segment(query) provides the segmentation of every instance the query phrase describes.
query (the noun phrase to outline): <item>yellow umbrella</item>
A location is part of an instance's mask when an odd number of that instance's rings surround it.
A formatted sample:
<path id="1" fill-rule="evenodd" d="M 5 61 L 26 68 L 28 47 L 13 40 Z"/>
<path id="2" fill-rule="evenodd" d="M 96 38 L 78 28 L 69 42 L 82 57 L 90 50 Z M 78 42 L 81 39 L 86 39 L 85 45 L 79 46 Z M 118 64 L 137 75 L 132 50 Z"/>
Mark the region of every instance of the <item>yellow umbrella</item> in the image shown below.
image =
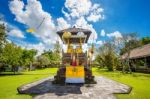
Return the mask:
<path id="1" fill-rule="evenodd" d="M 25 31 L 31 33 L 35 32 L 35 30 L 36 29 L 30 28 Z"/>
<path id="2" fill-rule="evenodd" d="M 26 30 L 26 32 L 33 33 L 34 32 L 39 29 L 43 22 L 44 22 L 45 18 L 43 18 L 43 19 L 36 29 L 36 30 L 34 28 L 30 28 Z"/>

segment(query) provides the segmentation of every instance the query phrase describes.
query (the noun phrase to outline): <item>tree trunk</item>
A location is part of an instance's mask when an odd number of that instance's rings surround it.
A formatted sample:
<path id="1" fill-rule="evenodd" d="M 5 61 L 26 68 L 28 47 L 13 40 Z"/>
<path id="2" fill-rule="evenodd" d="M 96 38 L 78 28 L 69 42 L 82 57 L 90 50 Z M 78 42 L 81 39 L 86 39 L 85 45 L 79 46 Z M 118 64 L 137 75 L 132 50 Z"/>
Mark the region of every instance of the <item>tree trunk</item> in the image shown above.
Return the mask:
<path id="1" fill-rule="evenodd" d="M 125 64 L 126 66 L 125 62 L 126 64 L 125 60 L 123 60 L 122 65 L 122 72 L 125 73 Z"/>
<path id="2" fill-rule="evenodd" d="M 29 69 L 30 72 L 32 69 L 32 62 L 30 62 Z"/>
<path id="3" fill-rule="evenodd" d="M 130 63 L 130 51 L 128 51 L 127 60 L 127 62 L 129 73 L 132 73 Z"/>
<path id="4" fill-rule="evenodd" d="M 13 71 L 15 75 L 16 73 L 16 71 L 15 66 L 12 66 L 12 73 Z"/>

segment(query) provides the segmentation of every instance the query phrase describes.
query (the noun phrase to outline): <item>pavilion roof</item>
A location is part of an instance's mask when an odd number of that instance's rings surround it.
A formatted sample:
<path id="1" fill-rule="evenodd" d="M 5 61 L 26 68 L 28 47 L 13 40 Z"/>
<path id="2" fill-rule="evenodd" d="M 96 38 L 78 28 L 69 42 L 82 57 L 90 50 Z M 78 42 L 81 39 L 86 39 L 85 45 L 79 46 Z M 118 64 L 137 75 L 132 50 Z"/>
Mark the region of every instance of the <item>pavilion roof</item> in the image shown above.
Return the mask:
<path id="1" fill-rule="evenodd" d="M 140 47 L 136 48 L 132 50 L 131 50 L 129 58 L 131 59 L 142 58 L 150 56 L 150 44 L 147 44 Z M 121 58 L 122 59 L 126 59 L 127 57 L 127 53 L 126 53 L 122 55 Z"/>

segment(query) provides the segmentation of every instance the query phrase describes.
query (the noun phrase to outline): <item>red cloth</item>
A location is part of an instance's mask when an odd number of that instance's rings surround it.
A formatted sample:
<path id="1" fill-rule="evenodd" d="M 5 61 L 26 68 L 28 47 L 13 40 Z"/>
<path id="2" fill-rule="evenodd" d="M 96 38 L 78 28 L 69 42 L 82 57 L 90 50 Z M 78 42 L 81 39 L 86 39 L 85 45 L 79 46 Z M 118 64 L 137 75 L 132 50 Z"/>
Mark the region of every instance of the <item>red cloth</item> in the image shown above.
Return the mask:
<path id="1" fill-rule="evenodd" d="M 77 62 L 75 61 L 73 61 L 72 64 L 72 66 L 77 66 Z"/>

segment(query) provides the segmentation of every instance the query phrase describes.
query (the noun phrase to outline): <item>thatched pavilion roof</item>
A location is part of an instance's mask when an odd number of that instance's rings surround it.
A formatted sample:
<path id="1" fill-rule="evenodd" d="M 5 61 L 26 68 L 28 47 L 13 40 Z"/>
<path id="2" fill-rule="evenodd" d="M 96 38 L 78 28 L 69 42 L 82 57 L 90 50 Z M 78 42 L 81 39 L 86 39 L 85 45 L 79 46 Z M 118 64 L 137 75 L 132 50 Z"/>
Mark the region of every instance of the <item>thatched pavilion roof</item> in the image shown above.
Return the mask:
<path id="1" fill-rule="evenodd" d="M 91 31 L 87 29 L 85 29 L 73 27 L 74 28 L 70 28 L 59 31 L 57 33 L 60 37 L 62 40 L 63 33 L 66 32 L 70 32 L 72 36 L 73 34 L 73 36 L 77 35 L 78 32 L 83 32 L 84 34 L 85 36 L 86 34 L 86 38 L 85 42 L 87 42 L 91 34 Z M 74 41 L 74 40 L 73 39 L 73 41 Z"/>
<path id="2" fill-rule="evenodd" d="M 129 58 L 132 59 L 142 58 L 150 56 L 150 44 L 146 44 L 146 45 L 136 48 L 132 50 L 131 50 Z M 127 57 L 127 53 L 126 53 L 122 55 L 121 58 L 122 59 L 126 59 Z"/>

